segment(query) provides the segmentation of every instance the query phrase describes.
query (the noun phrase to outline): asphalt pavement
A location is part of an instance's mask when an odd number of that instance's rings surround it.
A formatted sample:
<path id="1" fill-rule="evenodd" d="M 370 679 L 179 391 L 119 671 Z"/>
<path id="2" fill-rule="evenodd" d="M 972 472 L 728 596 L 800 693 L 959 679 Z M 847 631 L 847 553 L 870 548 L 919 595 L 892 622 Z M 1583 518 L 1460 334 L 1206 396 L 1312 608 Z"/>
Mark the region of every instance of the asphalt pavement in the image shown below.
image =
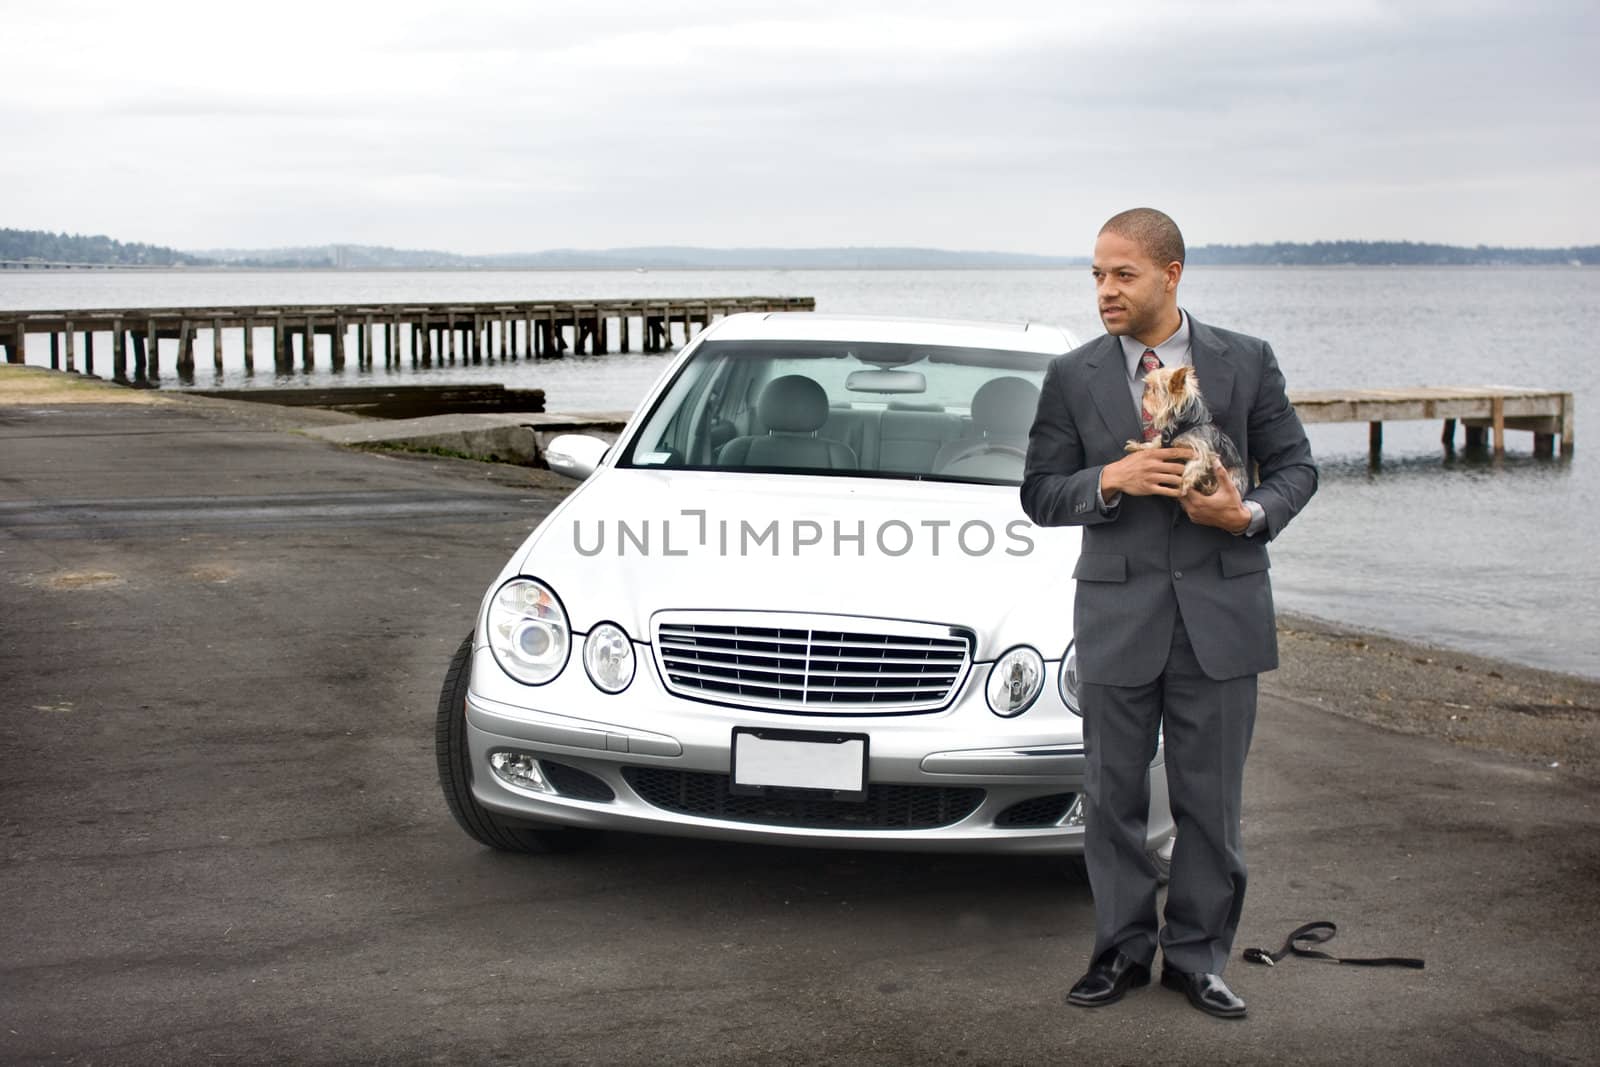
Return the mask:
<path id="1" fill-rule="evenodd" d="M 1093 939 L 1090 893 L 1050 860 L 796 850 L 617 835 L 571 856 L 509 857 L 478 847 L 452 824 L 434 779 L 432 723 L 440 679 L 490 580 L 559 493 L 515 470 L 456 460 L 352 452 L 201 405 L 0 407 L 0 901 L 0 1061 L 34 1063 L 1137 1063 L 1593 1063 L 1600 1058 L 1592 1007 L 1600 913 L 1600 839 L 1593 787 L 1551 771 L 1361 724 L 1289 695 L 1265 696 L 1248 773 L 1244 827 L 1252 878 L 1238 945 L 1277 947 L 1291 927 L 1316 919 L 1338 922 L 1337 954 L 1423 956 L 1425 971 L 1357 968 L 1293 959 L 1271 969 L 1234 961 L 1226 976 L 1251 1007 L 1244 1022 L 1211 1020 L 1155 985 L 1093 1012 L 1063 1004 Z"/>

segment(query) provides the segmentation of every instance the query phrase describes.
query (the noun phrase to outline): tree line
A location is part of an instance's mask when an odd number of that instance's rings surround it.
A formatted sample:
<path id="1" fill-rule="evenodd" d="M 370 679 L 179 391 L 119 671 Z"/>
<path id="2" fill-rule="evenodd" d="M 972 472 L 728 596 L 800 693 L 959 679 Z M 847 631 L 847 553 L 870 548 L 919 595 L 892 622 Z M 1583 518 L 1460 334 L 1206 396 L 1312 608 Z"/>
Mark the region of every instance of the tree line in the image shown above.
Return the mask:
<path id="1" fill-rule="evenodd" d="M 213 261 L 165 247 L 137 242 L 121 242 L 104 235 L 84 235 L 4 228 L 0 230 L 0 259 L 130 266 L 173 266 L 208 265 Z"/>
<path id="2" fill-rule="evenodd" d="M 1479 245 L 1471 247 L 1401 241 L 1321 241 L 1308 243 L 1279 242 L 1236 245 L 1214 244 L 1192 249 L 1187 259 L 1189 264 L 1254 266 L 1277 265 L 1324 266 L 1352 265 L 1380 266 L 1395 265 L 1600 265 L 1600 246 L 1578 246 L 1563 248 L 1513 248 Z"/>

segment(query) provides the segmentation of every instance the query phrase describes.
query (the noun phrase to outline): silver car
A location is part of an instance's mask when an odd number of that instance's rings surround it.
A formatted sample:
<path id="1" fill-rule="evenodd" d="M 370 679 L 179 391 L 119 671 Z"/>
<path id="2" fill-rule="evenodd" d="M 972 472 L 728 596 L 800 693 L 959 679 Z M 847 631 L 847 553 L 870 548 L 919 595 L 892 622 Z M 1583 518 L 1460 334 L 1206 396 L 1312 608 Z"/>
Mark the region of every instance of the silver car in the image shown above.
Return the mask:
<path id="1" fill-rule="evenodd" d="M 809 846 L 1081 854 L 1083 753 L 1073 646 L 1073 571 L 1079 532 L 1031 526 L 1017 500 L 1028 433 L 1047 361 L 1075 343 L 1057 327 L 853 318 L 790 313 L 729 316 L 702 333 L 675 358 L 614 444 L 572 434 L 550 443 L 547 462 L 583 482 L 528 536 L 493 583 L 446 676 L 435 725 L 440 780 L 451 811 L 467 834 L 493 848 L 530 852 L 569 848 L 601 829 Z M 1149 847 L 1163 868 L 1172 832 L 1161 753 L 1152 764 Z"/>

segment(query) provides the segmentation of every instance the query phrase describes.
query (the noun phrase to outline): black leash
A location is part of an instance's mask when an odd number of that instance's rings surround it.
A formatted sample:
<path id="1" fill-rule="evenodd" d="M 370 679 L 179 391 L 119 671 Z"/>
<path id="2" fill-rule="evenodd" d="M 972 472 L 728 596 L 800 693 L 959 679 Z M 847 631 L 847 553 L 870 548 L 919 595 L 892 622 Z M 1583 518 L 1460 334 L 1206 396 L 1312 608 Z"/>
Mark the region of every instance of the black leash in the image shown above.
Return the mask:
<path id="1" fill-rule="evenodd" d="M 1398 966 L 1416 969 L 1424 969 L 1423 959 L 1401 957 L 1341 958 L 1307 947 L 1313 944 L 1321 944 L 1331 941 L 1337 931 L 1336 924 L 1326 921 L 1307 923 L 1293 931 L 1281 950 L 1275 953 L 1259 948 L 1248 948 L 1243 951 L 1244 961 L 1272 966 L 1289 955 L 1360 966 Z"/>

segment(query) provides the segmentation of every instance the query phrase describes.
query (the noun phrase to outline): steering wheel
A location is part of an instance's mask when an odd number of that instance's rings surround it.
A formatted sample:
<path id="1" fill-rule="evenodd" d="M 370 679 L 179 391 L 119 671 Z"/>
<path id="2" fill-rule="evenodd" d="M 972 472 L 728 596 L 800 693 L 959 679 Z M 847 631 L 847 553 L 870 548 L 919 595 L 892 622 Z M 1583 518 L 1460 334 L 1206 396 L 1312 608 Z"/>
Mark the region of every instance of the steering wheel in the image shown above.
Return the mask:
<path id="1" fill-rule="evenodd" d="M 1000 454 L 1011 455 L 1023 460 L 1026 460 L 1026 450 L 1016 446 L 994 441 L 984 440 L 975 443 L 945 461 L 940 468 L 941 472 L 963 461 L 980 455 L 991 454 Z"/>

